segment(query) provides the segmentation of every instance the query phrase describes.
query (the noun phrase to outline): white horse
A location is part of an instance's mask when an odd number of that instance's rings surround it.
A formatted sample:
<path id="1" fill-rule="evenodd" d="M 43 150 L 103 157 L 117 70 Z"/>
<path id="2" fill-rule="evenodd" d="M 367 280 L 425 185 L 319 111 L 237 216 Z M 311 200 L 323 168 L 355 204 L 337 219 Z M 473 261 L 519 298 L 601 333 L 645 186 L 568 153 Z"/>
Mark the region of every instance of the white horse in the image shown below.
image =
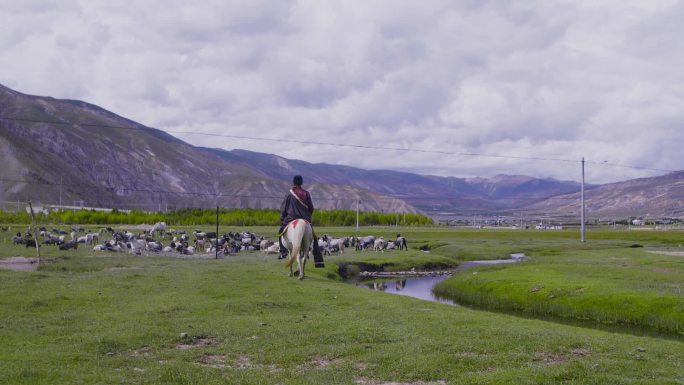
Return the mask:
<path id="1" fill-rule="evenodd" d="M 313 232 L 311 226 L 307 221 L 300 219 L 295 219 L 288 224 L 281 238 L 283 244 L 289 251 L 289 258 L 285 266 L 290 268 L 289 276 L 293 276 L 293 264 L 296 258 L 298 266 L 300 280 L 304 279 L 304 270 L 313 240 Z"/>

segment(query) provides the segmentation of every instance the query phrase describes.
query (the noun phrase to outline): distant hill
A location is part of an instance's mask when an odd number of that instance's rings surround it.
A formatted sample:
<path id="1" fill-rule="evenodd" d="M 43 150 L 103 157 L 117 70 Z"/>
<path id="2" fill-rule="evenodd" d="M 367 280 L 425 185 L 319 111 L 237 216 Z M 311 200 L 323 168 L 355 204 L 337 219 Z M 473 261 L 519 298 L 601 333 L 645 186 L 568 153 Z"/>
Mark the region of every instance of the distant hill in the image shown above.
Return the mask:
<path id="1" fill-rule="evenodd" d="M 319 163 L 315 164 L 297 160 L 292 160 L 273 155 L 241 150 L 226 151 L 206 149 L 212 153 L 221 156 L 228 160 L 259 170 L 276 179 L 289 180 L 293 170 L 300 170 L 309 180 L 324 184 L 335 184 L 341 181 L 348 185 L 382 194 L 399 198 L 427 212 L 474 212 L 500 211 L 525 206 L 557 194 L 579 191 L 579 184 L 575 182 L 565 182 L 552 179 L 539 179 L 525 176 L 507 175 L 500 175 L 490 178 L 465 178 L 430 176 L 387 170 L 366 170 L 352 167 Z"/>
<path id="2" fill-rule="evenodd" d="M 0 153 L 4 162 L 0 172 L 0 202 L 5 205 L 30 199 L 40 203 L 154 210 L 187 207 L 226 207 L 277 208 L 289 187 L 293 174 L 303 174 L 307 188 L 313 193 L 317 207 L 327 209 L 355 209 L 358 201 L 362 211 L 405 212 L 423 212 L 436 217 L 478 214 L 509 214 L 519 210 L 557 215 L 579 216 L 579 183 L 514 175 L 499 175 L 489 178 L 442 177 L 387 170 L 367 170 L 346 166 L 293 160 L 274 155 L 242 150 L 230 151 L 193 146 L 162 131 L 147 127 L 86 102 L 23 94 L 0 85 Z M 587 186 L 587 211 L 593 215 L 640 216 L 684 216 L 680 203 L 684 194 L 684 171 L 653 178 L 645 178 L 597 186 Z"/>
<path id="3" fill-rule="evenodd" d="M 80 204 L 92 207 L 115 207 L 148 210 L 187 207 L 234 207 L 277 208 L 290 187 L 291 176 L 287 179 L 270 177 L 269 172 L 231 160 L 212 151 L 195 147 L 159 130 L 152 129 L 85 102 L 25 95 L 0 85 L 0 116 L 16 120 L 0 119 L 0 150 L 4 164 L 0 171 L 0 201 L 7 202 L 32 200 L 36 202 L 67 205 Z M 307 185 L 316 196 L 316 205 L 321 208 L 355 208 L 355 197 L 361 198 L 361 210 L 393 212 L 418 212 L 416 208 L 402 200 L 346 185 L 343 179 L 334 184 L 324 183 Z"/>
<path id="4" fill-rule="evenodd" d="M 642 218 L 661 218 L 665 217 L 678 218 L 684 218 L 684 171 L 678 171 L 661 176 L 629 180 L 615 183 L 593 186 L 585 190 L 585 206 L 588 214 L 594 217 L 615 218 L 635 217 Z M 543 212 L 554 215 L 580 215 L 580 196 L 578 192 L 571 194 L 560 195 L 546 199 L 528 207 L 529 211 Z"/>

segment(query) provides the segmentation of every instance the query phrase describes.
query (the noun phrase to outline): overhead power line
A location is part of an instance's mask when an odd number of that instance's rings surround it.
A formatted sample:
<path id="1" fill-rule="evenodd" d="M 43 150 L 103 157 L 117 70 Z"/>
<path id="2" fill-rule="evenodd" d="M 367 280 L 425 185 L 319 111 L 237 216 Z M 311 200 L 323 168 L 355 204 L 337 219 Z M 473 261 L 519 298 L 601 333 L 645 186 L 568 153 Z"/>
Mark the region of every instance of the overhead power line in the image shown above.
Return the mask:
<path id="1" fill-rule="evenodd" d="M 439 150 L 406 147 L 378 146 L 358 144 L 338 143 L 266 137 L 260 137 L 244 135 L 237 135 L 168 130 L 161 130 L 140 125 L 136 127 L 131 127 L 93 123 L 68 122 L 0 116 L 0 120 L 47 124 L 67 126 L 76 126 L 131 130 L 162 132 L 171 134 L 194 135 L 261 141 L 265 141 L 281 143 L 292 143 L 310 145 L 340 147 L 377 150 L 396 151 L 436 154 L 454 156 L 482 157 L 491 158 L 558 162 L 573 163 L 581 164 L 581 160 L 559 158 L 485 154 L 481 153 L 467 152 L 458 152 Z M 600 162 L 596 161 L 586 161 L 585 163 L 590 164 L 613 167 L 662 172 L 676 172 L 676 170 L 629 165 L 623 165 L 604 161 Z"/>
<path id="2" fill-rule="evenodd" d="M 253 195 L 224 193 L 192 192 L 124 187 L 111 187 L 100 185 L 77 183 L 60 183 L 43 181 L 6 178 L 0 178 L 0 182 L 21 183 L 35 185 L 70 187 L 93 190 L 103 190 L 115 193 L 118 191 L 126 191 L 136 193 L 143 193 L 173 195 L 194 196 L 216 198 L 220 199 L 235 198 L 270 199 L 282 200 L 283 195 Z M 349 201 L 353 202 L 360 200 L 371 199 L 375 201 L 389 201 L 398 200 L 415 202 L 418 201 L 457 201 L 462 202 L 470 200 L 459 196 L 437 195 L 423 195 L 419 196 L 405 195 L 400 196 L 376 196 L 372 197 L 354 196 L 342 196 L 326 198 L 317 196 L 316 201 Z M 550 197 L 550 199 L 575 201 L 578 198 L 566 195 L 578 194 L 578 192 L 567 192 L 554 196 Z M 380 192 L 374 192 L 377 194 L 383 194 Z"/>

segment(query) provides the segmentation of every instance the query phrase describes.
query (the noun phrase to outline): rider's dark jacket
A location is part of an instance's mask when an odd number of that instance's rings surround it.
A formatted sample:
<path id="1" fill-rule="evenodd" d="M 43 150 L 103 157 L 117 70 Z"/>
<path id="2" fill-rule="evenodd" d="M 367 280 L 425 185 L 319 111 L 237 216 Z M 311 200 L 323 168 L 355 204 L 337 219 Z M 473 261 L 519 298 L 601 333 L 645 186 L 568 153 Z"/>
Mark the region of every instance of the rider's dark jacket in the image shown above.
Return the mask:
<path id="1" fill-rule="evenodd" d="M 314 209 L 310 194 L 308 191 L 299 186 L 293 186 L 281 205 L 280 211 L 281 213 L 280 219 L 283 226 L 295 219 L 304 219 L 311 223 L 312 216 Z"/>

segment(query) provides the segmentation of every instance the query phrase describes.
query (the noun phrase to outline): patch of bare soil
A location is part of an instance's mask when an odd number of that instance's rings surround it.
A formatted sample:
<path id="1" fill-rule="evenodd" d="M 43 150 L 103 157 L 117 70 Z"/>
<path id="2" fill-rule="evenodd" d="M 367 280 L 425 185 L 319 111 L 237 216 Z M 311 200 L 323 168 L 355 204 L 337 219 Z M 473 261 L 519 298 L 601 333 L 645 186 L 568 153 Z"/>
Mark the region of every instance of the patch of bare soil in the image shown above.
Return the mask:
<path id="1" fill-rule="evenodd" d="M 114 266 L 116 267 L 111 267 L 104 270 L 107 271 L 112 271 L 129 270 L 140 270 L 143 268 L 135 266 L 131 267 L 118 267 Z"/>
<path id="2" fill-rule="evenodd" d="M 571 350 L 571 353 L 576 356 L 581 357 L 587 356 L 590 355 L 591 351 L 587 348 L 576 348 Z"/>
<path id="3" fill-rule="evenodd" d="M 570 350 L 569 354 L 558 353 L 540 352 L 535 352 L 533 362 L 542 365 L 552 365 L 570 361 L 577 358 L 586 357 L 591 355 L 590 349 L 581 347 Z"/>
<path id="4" fill-rule="evenodd" d="M 535 352 L 534 356 L 533 361 L 546 365 L 550 365 L 565 362 L 568 360 L 567 356 L 559 353 L 539 352 Z"/>
<path id="5" fill-rule="evenodd" d="M 16 271 L 36 271 L 39 265 L 38 258 L 30 258 L 24 257 L 17 256 L 13 257 L 0 259 L 0 268 L 5 269 Z"/>
<path id="6" fill-rule="evenodd" d="M 238 355 L 234 360 L 234 365 L 236 368 L 243 369 L 251 368 L 254 366 L 251 362 L 250 358 L 248 356 L 244 355 Z"/>
<path id="7" fill-rule="evenodd" d="M 647 251 L 650 253 L 663 255 L 674 256 L 684 257 L 684 251 L 664 251 L 652 250 Z"/>
<path id="8" fill-rule="evenodd" d="M 149 231 L 153 226 L 154 225 L 144 224 L 141 224 L 137 225 L 126 225 L 113 228 L 116 230 L 140 230 Z"/>
<path id="9" fill-rule="evenodd" d="M 276 372 L 281 370 L 275 365 L 253 364 L 248 355 L 238 355 L 231 359 L 228 359 L 226 355 L 203 355 L 198 359 L 198 363 L 203 366 L 219 369 L 248 369 L 267 370 L 270 372 Z"/>
<path id="10" fill-rule="evenodd" d="M 202 366 L 220 369 L 227 367 L 225 361 L 226 357 L 225 355 L 203 355 L 197 360 Z"/>
<path id="11" fill-rule="evenodd" d="M 332 365 L 336 365 L 341 363 L 343 361 L 340 359 L 331 359 L 317 355 L 317 356 L 314 357 L 310 363 L 317 369 L 323 369 Z"/>
<path id="12" fill-rule="evenodd" d="M 152 354 L 152 348 L 148 346 L 142 346 L 141 348 L 134 350 L 130 352 L 130 356 L 135 357 L 144 357 L 148 356 Z"/>
<path id="13" fill-rule="evenodd" d="M 189 349 L 197 347 L 213 345 L 217 342 L 215 339 L 207 338 L 194 338 L 191 343 L 186 344 L 182 343 L 175 346 L 176 349 L 182 350 Z"/>
<path id="14" fill-rule="evenodd" d="M 447 381 L 441 380 L 430 382 L 421 381 L 411 382 L 397 382 L 389 381 L 391 382 L 374 380 L 363 377 L 355 379 L 355 384 L 366 385 L 446 385 Z"/>

